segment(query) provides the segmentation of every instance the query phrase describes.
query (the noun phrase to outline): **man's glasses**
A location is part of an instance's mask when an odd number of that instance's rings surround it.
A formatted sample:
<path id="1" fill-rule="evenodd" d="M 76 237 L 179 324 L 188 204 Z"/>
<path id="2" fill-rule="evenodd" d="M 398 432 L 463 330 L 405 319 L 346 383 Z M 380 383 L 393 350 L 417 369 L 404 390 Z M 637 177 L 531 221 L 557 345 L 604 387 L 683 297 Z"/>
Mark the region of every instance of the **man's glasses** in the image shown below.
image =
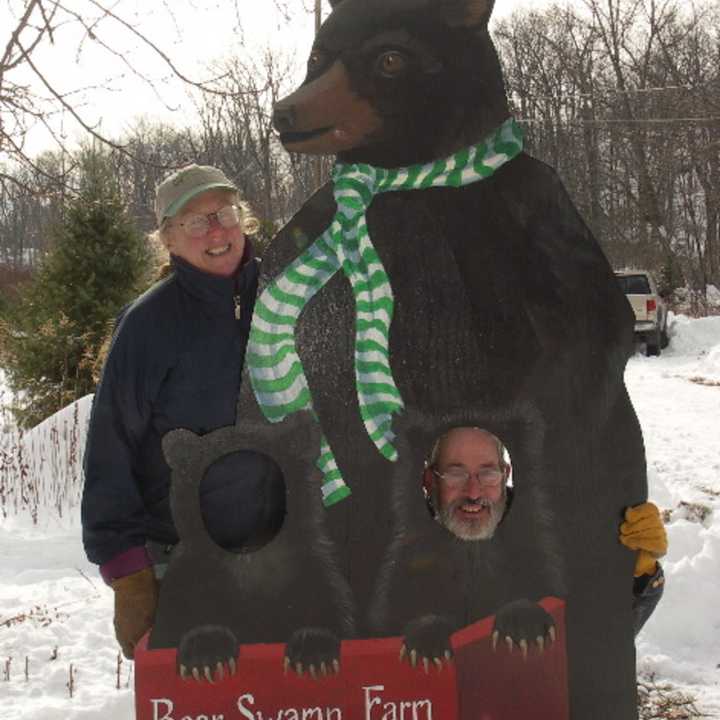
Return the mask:
<path id="1" fill-rule="evenodd" d="M 503 482 L 504 475 L 501 469 L 492 467 L 483 468 L 475 473 L 469 472 L 466 468 L 459 466 L 453 466 L 446 471 L 441 473 L 433 468 L 433 473 L 451 487 L 462 487 L 471 477 L 476 476 L 481 486 L 485 487 L 496 488 Z"/>
<path id="2" fill-rule="evenodd" d="M 241 221 L 241 213 L 239 208 L 235 205 L 228 205 L 221 208 L 217 212 L 206 214 L 194 214 L 187 216 L 182 223 L 175 223 L 177 226 L 182 228 L 189 237 L 194 238 L 199 238 L 204 236 L 210 231 L 213 217 L 220 226 L 226 229 L 237 227 Z"/>

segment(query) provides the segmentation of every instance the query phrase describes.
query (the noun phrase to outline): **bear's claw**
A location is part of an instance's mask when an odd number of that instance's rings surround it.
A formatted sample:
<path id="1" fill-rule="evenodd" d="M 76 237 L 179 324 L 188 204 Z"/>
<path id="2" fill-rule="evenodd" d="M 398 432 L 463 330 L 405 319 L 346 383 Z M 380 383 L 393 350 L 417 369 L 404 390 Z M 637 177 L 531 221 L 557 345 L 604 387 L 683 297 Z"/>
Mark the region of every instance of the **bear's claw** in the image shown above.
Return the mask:
<path id="1" fill-rule="evenodd" d="M 303 628 L 294 632 L 286 646 L 283 664 L 285 674 L 291 668 L 298 676 L 302 676 L 306 671 L 311 678 L 316 679 L 327 676 L 332 673 L 339 674 L 340 668 L 340 641 L 331 631 L 321 628 Z"/>
<path id="2" fill-rule="evenodd" d="M 412 668 L 417 667 L 419 659 L 425 673 L 429 675 L 431 662 L 438 671 L 442 670 L 444 662 L 450 663 L 452 659 L 452 652 L 450 644 L 450 636 L 454 630 L 449 620 L 440 616 L 426 615 L 410 622 L 406 627 L 403 645 L 401 646 L 399 659 L 403 661 L 406 657 Z"/>
<path id="3" fill-rule="evenodd" d="M 517 645 L 525 661 L 527 659 L 530 648 L 535 647 L 541 655 L 547 646 L 556 641 L 556 632 L 553 619 L 541 606 L 534 602 L 523 599 L 509 603 L 501 607 L 497 613 L 491 638 L 493 651 L 497 650 L 498 642 L 502 638 L 511 654 Z"/>
<path id="4" fill-rule="evenodd" d="M 177 654 L 177 665 L 178 673 L 183 680 L 191 677 L 198 682 L 206 681 L 212 684 L 219 682 L 225 678 L 226 674 L 232 676 L 236 674 L 237 670 L 236 658 L 238 650 L 238 642 L 233 632 L 228 628 L 223 626 L 203 625 L 192 629 L 184 634 L 179 643 Z"/>

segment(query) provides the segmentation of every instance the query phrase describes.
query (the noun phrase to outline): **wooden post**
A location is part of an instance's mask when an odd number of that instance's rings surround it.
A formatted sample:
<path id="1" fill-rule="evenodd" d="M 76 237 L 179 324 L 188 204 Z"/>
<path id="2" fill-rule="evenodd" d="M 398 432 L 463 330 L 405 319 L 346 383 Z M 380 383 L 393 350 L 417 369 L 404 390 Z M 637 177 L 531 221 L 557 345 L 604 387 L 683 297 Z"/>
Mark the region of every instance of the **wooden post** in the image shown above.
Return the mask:
<path id="1" fill-rule="evenodd" d="M 316 187 L 320 187 L 322 180 L 322 156 L 318 155 L 315 159 L 315 167 Z M 315 0 L 315 35 L 318 34 L 321 24 L 321 0 Z"/>

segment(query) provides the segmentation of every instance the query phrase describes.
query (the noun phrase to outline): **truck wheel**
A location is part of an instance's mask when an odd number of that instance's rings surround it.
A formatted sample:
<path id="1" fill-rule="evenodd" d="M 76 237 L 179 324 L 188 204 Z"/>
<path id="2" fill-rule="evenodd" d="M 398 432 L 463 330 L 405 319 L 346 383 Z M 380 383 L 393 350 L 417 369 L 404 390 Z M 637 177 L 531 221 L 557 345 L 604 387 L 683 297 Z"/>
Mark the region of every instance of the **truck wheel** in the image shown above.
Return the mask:
<path id="1" fill-rule="evenodd" d="M 659 356 L 661 351 L 661 334 L 659 329 L 654 332 L 646 336 L 646 356 Z"/>
<path id="2" fill-rule="evenodd" d="M 661 349 L 667 348 L 669 344 L 669 337 L 667 333 L 667 326 L 661 331 L 660 340 L 660 345 Z"/>

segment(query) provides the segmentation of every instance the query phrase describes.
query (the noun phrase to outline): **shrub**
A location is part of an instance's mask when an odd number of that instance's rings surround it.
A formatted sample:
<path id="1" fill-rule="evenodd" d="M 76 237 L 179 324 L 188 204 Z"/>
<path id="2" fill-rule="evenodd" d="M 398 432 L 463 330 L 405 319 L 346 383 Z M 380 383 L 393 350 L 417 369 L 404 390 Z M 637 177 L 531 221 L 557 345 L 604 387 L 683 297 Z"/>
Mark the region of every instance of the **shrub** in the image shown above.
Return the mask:
<path id="1" fill-rule="evenodd" d="M 0 323 L 0 363 L 6 371 L 9 386 L 16 395 L 12 410 L 20 426 L 31 427 L 63 407 L 94 390 L 93 365 L 99 349 L 118 311 L 148 283 L 149 255 L 146 242 L 130 221 L 120 199 L 119 190 L 106 156 L 96 149 L 84 150 L 79 159 L 78 190 L 68 202 L 59 224 L 51 230 L 50 248 L 37 271 L 5 311 Z"/>

